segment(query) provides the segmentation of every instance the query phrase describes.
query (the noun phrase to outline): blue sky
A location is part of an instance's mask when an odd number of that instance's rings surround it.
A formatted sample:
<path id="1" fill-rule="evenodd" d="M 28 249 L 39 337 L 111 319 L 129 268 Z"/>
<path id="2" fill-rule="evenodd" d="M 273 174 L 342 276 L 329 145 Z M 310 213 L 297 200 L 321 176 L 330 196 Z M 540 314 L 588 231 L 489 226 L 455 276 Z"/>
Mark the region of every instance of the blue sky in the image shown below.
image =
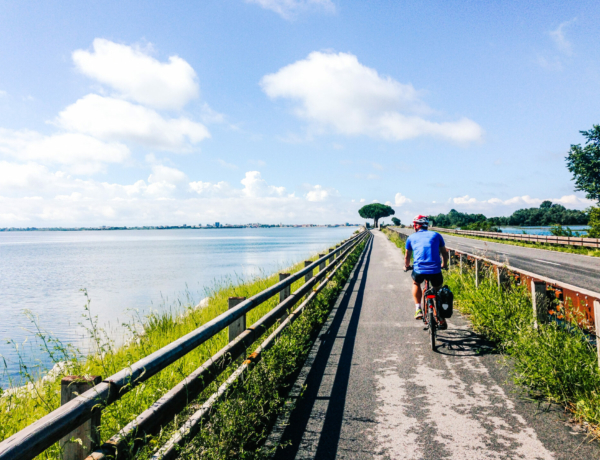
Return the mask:
<path id="1" fill-rule="evenodd" d="M 583 141 L 579 131 L 600 123 L 600 8 L 593 2 L 429 2 L 310 0 L 218 0 L 197 2 L 52 2 L 4 1 L 0 10 L 0 226 L 205 224 L 210 222 L 323 223 L 358 221 L 357 208 L 374 200 L 391 203 L 404 223 L 413 215 L 446 212 L 451 209 L 505 216 L 517 208 L 535 206 L 547 198 L 581 210 L 591 204 L 575 191 L 563 159 L 571 144 Z"/>

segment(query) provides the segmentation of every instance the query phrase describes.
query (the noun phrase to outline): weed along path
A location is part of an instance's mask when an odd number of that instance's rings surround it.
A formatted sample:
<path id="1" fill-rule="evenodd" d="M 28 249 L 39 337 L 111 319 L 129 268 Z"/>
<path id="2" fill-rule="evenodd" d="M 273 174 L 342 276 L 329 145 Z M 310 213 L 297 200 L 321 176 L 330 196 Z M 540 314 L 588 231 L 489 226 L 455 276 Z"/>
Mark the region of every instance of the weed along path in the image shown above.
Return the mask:
<path id="1" fill-rule="evenodd" d="M 279 419 L 269 441 L 282 446 L 275 455 L 276 459 L 504 459 L 600 459 L 600 446 L 571 424 L 560 408 L 532 402 L 520 396 L 499 356 L 489 344 L 471 331 L 457 312 L 450 321 L 448 330 L 439 332 L 437 354 L 428 347 L 428 334 L 414 318 L 410 273 L 403 273 L 403 255 L 380 231 L 375 231 L 371 242 L 317 340 L 291 394 L 298 397 L 296 408 Z"/>

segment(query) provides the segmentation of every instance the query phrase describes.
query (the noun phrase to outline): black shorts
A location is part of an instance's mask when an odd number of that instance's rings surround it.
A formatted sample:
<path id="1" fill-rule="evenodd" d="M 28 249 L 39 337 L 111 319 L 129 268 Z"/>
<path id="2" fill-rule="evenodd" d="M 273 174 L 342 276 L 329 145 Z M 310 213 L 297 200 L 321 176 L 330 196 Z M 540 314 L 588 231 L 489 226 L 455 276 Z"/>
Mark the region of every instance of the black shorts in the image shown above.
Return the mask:
<path id="1" fill-rule="evenodd" d="M 430 274 L 419 274 L 413 270 L 411 275 L 413 280 L 418 284 L 422 284 L 426 279 L 430 282 L 432 287 L 442 287 L 444 280 L 442 273 Z"/>

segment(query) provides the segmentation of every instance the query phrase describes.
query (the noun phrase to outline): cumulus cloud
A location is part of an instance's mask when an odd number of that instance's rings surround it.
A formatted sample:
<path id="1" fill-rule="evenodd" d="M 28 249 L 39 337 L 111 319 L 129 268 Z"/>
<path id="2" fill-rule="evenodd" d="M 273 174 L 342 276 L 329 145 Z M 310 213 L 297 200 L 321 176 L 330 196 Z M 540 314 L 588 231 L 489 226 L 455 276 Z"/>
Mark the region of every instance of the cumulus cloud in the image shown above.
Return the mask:
<path id="1" fill-rule="evenodd" d="M 261 177 L 261 173 L 257 171 L 250 171 L 245 174 L 245 178 L 240 181 L 244 186 L 243 191 L 242 189 L 244 195 L 250 197 L 284 196 L 285 192 L 285 187 L 279 187 L 270 185 Z"/>
<path id="2" fill-rule="evenodd" d="M 46 164 L 59 164 L 66 165 L 71 173 L 88 174 L 103 170 L 107 163 L 121 163 L 129 157 L 130 151 L 125 145 L 118 143 L 107 143 L 86 135 L 78 133 L 62 133 L 49 136 L 45 136 L 33 131 L 25 130 L 15 131 L 0 128 L 0 153 L 22 161 L 29 161 L 34 160 Z"/>
<path id="3" fill-rule="evenodd" d="M 306 200 L 313 202 L 319 202 L 324 201 L 330 198 L 339 196 L 339 192 L 332 188 L 326 188 L 320 185 L 311 186 L 307 184 L 308 191 L 306 194 Z"/>
<path id="4" fill-rule="evenodd" d="M 199 88 L 196 73 L 189 63 L 177 56 L 170 56 L 167 62 L 160 62 L 138 47 L 134 47 L 116 43 L 105 39 L 96 38 L 93 42 L 91 51 L 85 50 L 77 50 L 72 53 L 72 58 L 77 69 L 85 75 L 103 84 L 110 86 L 121 97 L 152 107 L 160 109 L 180 109 L 193 99 L 199 96 Z"/>
<path id="5" fill-rule="evenodd" d="M 412 202 L 413 201 L 400 193 L 397 193 L 395 196 L 395 201 L 394 199 L 395 206 L 403 206 L 404 204 Z"/>
<path id="6" fill-rule="evenodd" d="M 528 195 L 517 196 L 507 199 L 493 198 L 486 200 L 479 200 L 467 195 L 450 199 L 450 203 L 456 205 L 463 205 L 465 209 L 472 209 L 482 211 L 508 212 L 509 209 L 514 210 L 521 208 L 534 207 L 538 207 L 544 201 L 549 200 L 556 204 L 560 204 L 568 208 L 584 209 L 595 204 L 594 201 L 574 195 L 567 195 L 557 198 L 535 198 Z"/>
<path id="7" fill-rule="evenodd" d="M 420 99 L 420 93 L 410 84 L 403 84 L 389 77 L 380 76 L 376 70 L 362 65 L 354 55 L 346 53 L 312 52 L 306 59 L 298 61 L 262 78 L 260 83 L 264 92 L 272 99 L 281 98 L 290 99 L 296 103 L 295 114 L 319 130 L 332 130 L 337 133 L 347 135 L 364 135 L 396 141 L 423 136 L 432 136 L 458 142 L 468 142 L 480 140 L 484 134 L 482 128 L 472 120 L 465 118 L 454 121 L 433 121 L 423 118 L 433 111 Z"/>
<path id="8" fill-rule="evenodd" d="M 159 149 L 175 151 L 184 149 L 188 144 L 196 144 L 210 136 L 208 129 L 200 123 L 194 122 L 185 117 L 166 119 L 161 116 L 154 110 L 122 100 L 93 94 L 88 94 L 60 112 L 55 123 L 66 130 L 88 134 L 103 140 L 133 142 Z"/>
<path id="9" fill-rule="evenodd" d="M 125 185 L 75 177 L 63 172 L 52 172 L 46 166 L 30 162 L 26 164 L 14 164 L 0 160 L 0 227 L 19 226 L 164 225 L 178 223 L 204 223 L 217 221 L 236 223 L 259 222 L 320 223 L 358 221 L 356 204 L 335 199 L 331 189 L 315 185 L 310 191 L 323 191 L 317 203 L 304 196 L 286 193 L 285 188 L 267 183 L 256 170 L 245 173 L 239 186 L 232 186 L 225 182 L 191 181 L 184 172 L 169 166 L 154 164 L 147 180 L 140 179 Z M 23 196 L 23 190 L 27 190 L 27 196 Z"/>
<path id="10" fill-rule="evenodd" d="M 330 0 L 246 0 L 247 3 L 257 4 L 263 8 L 273 11 L 285 19 L 292 19 L 297 13 L 313 10 L 319 10 L 331 13 L 335 12 L 335 4 Z"/>

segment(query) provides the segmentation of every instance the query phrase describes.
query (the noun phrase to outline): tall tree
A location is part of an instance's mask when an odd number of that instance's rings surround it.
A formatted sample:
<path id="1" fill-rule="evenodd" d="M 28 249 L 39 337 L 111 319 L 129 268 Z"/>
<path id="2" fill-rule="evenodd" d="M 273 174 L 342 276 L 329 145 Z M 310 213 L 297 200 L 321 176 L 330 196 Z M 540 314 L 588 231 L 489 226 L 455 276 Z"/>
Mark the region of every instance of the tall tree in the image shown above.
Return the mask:
<path id="1" fill-rule="evenodd" d="M 363 206 L 358 212 L 361 217 L 367 219 L 374 219 L 374 227 L 377 228 L 379 219 L 387 217 L 396 214 L 393 208 L 389 206 L 378 203 L 374 203 L 367 205 Z"/>
<path id="2" fill-rule="evenodd" d="M 392 221 L 395 226 L 400 226 L 401 224 L 401 220 L 396 217 L 392 217 Z"/>
<path id="3" fill-rule="evenodd" d="M 573 175 L 577 191 L 584 191 L 587 198 L 600 202 L 600 125 L 593 125 L 592 129 L 588 131 L 579 131 L 586 139 L 584 148 L 579 144 L 571 146 L 569 153 L 566 159 L 568 169 Z"/>

